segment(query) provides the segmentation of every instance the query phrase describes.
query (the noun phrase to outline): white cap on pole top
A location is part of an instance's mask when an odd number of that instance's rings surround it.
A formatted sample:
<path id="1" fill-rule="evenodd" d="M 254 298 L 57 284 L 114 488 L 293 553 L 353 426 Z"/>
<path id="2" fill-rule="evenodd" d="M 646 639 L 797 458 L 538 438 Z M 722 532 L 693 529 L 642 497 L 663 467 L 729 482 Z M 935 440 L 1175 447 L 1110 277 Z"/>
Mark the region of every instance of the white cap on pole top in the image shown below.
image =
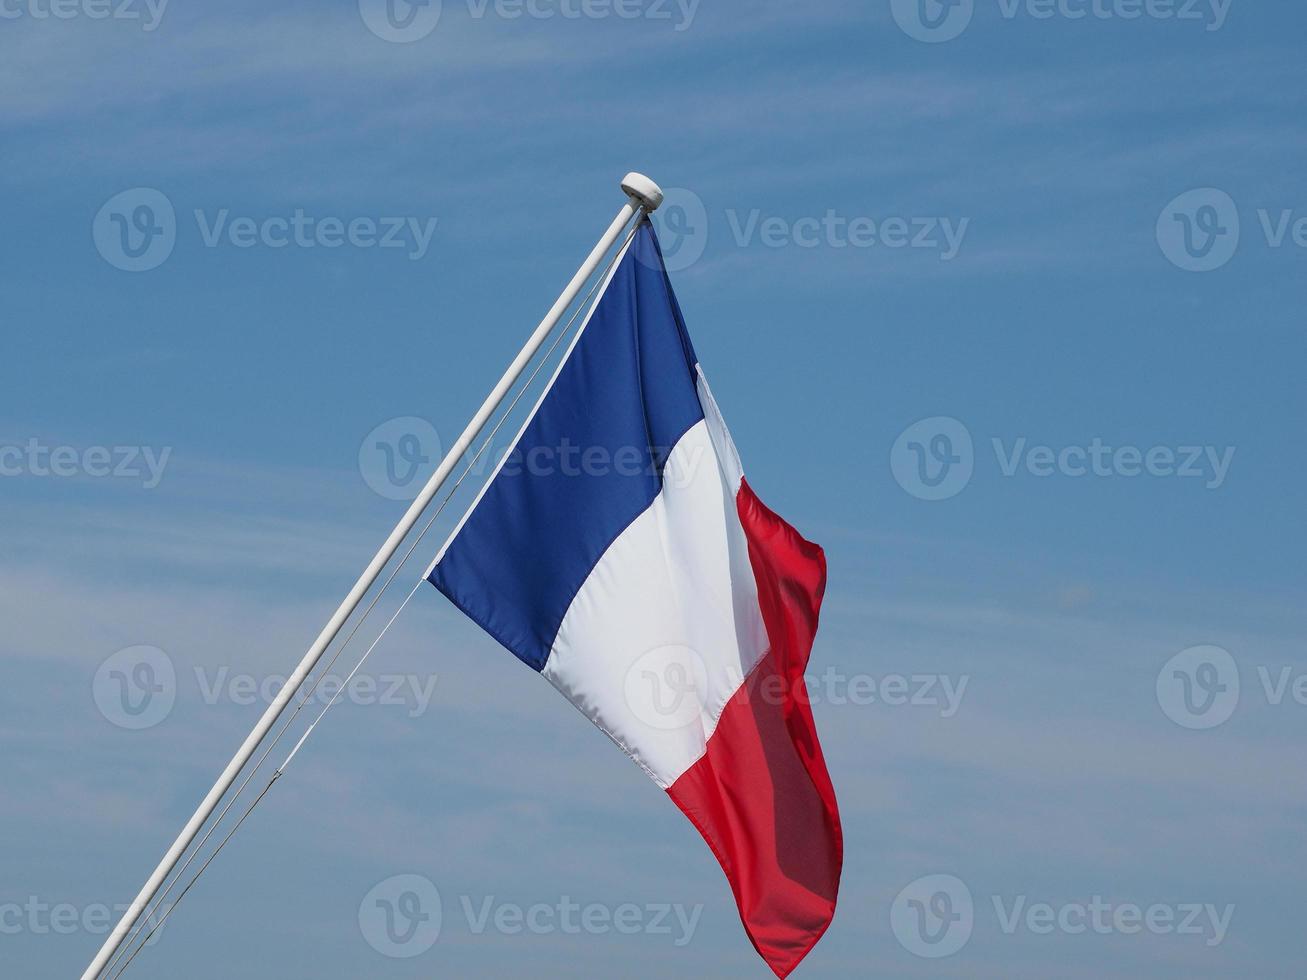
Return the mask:
<path id="1" fill-rule="evenodd" d="M 621 183 L 622 190 L 645 208 L 646 212 L 651 213 L 657 210 L 663 201 L 664 197 L 662 189 L 652 180 L 645 175 L 635 172 L 630 172 L 624 177 Z"/>

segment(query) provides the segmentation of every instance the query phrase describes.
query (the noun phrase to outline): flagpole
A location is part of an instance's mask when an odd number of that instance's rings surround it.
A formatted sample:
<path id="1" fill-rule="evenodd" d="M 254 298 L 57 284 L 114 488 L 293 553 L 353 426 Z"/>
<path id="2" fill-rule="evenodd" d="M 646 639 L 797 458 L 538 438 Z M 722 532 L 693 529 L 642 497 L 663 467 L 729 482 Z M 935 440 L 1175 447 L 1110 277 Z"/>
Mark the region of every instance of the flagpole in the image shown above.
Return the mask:
<path id="1" fill-rule="evenodd" d="M 457 464 L 601 263 L 633 217 L 654 212 L 662 202 L 663 193 L 656 183 L 639 173 L 630 173 L 620 183 L 628 200 L 437 468 L 279 692 L 176 839 L 83 974 L 81 980 L 95 980 L 120 947 L 142 913 L 148 907 L 167 878 L 291 700 L 296 691 L 316 665 L 441 488 Z"/>

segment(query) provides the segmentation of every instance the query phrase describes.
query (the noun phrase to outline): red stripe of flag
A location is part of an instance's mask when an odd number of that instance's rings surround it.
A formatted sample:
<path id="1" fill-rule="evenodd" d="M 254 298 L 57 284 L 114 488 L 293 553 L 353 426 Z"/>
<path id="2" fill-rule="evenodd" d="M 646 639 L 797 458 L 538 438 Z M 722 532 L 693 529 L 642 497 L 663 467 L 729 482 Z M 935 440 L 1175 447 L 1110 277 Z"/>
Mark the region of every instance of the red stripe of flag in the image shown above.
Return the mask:
<path id="1" fill-rule="evenodd" d="M 703 835 L 729 879 L 746 930 L 755 947 L 778 977 L 785 978 L 821 938 L 833 918 L 842 866 L 843 840 L 836 799 L 820 746 L 804 680 L 826 581 L 825 555 L 820 547 L 807 541 L 759 500 L 743 480 L 736 501 L 746 538 L 770 648 L 723 711 L 703 757 L 668 789 L 669 795 Z"/>

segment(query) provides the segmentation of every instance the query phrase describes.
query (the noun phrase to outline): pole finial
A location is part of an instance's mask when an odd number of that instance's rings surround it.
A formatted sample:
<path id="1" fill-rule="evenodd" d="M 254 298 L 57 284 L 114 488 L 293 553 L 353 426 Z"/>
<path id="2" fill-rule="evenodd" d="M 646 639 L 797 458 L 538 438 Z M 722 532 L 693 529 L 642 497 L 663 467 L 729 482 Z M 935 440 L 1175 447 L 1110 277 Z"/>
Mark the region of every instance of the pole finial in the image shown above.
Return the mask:
<path id="1" fill-rule="evenodd" d="M 621 183 L 622 190 L 644 207 L 647 212 L 651 213 L 659 207 L 663 201 L 664 195 L 662 189 L 650 178 L 637 172 L 631 172 L 624 177 Z"/>

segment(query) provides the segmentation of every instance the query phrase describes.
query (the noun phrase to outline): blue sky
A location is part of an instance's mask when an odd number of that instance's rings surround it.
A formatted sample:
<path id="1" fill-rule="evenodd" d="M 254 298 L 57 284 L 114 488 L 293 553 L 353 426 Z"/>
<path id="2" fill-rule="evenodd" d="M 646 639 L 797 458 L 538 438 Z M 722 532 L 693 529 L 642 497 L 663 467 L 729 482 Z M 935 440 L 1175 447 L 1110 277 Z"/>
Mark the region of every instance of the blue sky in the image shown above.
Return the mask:
<path id="1" fill-rule="evenodd" d="M 620 204 L 617 179 L 638 168 L 670 191 L 661 231 L 694 343 L 760 496 L 828 552 L 831 582 L 810 675 L 849 844 L 837 921 L 796 977 L 1299 977 L 1305 688 L 1301 381 L 1307 254 L 1302 10 L 1290 4 L 1126 0 L 726 3 L 533 4 L 443 1 L 390 41 L 379 4 L 297 2 L 104 6 L 0 2 L 0 354 L 7 369 L 0 401 L 0 650 L 6 682 L 0 689 L 0 963 L 5 976 L 76 976 L 101 940 L 98 911 L 129 899 L 261 710 L 256 688 L 288 672 L 404 508 L 375 445 L 389 439 L 402 462 L 450 443 Z M 128 976 L 768 976 L 743 934 L 724 879 L 696 833 L 653 785 L 533 674 L 424 587 L 364 669 L 380 688 L 342 702 Z M 396 875 L 425 878 L 441 897 L 440 936 L 417 956 L 386 956 L 359 907 Z M 174 678 L 154 724 L 134 730 L 103 696 L 109 670 L 141 664 L 141 645 L 159 650 Z M 638 930 L 512 930 L 514 907 L 640 908 Z M 400 576 L 412 583 L 470 497 L 467 485 Z M 693 929 L 653 929 L 650 908 L 696 914 Z M 913 899 L 959 918 L 913 920 Z M 140 227 L 162 229 L 139 261 Z"/>

